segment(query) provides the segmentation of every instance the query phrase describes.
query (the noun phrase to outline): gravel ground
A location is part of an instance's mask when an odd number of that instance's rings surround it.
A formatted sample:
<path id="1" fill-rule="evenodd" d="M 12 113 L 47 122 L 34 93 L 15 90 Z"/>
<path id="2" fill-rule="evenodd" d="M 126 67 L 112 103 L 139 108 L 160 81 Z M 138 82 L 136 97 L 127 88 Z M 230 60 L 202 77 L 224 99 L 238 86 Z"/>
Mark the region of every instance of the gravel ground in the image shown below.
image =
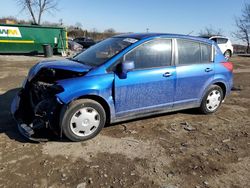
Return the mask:
<path id="1" fill-rule="evenodd" d="M 250 57 L 232 57 L 235 68 L 235 87 L 231 95 L 222 106 L 218 112 L 212 115 L 202 115 L 193 110 L 189 110 L 131 121 L 106 127 L 98 136 L 91 140 L 85 142 L 73 143 L 66 140 L 51 141 L 44 143 L 35 144 L 23 139 L 18 132 L 15 123 L 10 116 L 9 109 L 12 98 L 16 93 L 29 68 L 43 57 L 15 56 L 0 56 L 0 179 L 0 187 L 61 187 L 76 187 L 80 188 L 89 187 L 139 187 L 196 188 L 209 187 L 246 188 L 250 186 L 250 83 Z"/>

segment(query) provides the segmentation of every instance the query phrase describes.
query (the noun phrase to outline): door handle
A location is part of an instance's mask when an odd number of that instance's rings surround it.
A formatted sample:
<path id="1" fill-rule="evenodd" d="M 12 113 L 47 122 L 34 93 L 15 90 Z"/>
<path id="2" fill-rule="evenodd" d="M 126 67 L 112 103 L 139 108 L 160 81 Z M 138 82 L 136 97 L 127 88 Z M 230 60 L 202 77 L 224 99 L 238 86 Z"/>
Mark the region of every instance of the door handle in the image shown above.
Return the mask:
<path id="1" fill-rule="evenodd" d="M 163 74 L 163 77 L 169 77 L 173 75 L 169 72 L 167 72 Z"/>
<path id="2" fill-rule="evenodd" d="M 207 68 L 206 67 L 205 72 L 210 72 L 214 70 L 211 68 Z"/>

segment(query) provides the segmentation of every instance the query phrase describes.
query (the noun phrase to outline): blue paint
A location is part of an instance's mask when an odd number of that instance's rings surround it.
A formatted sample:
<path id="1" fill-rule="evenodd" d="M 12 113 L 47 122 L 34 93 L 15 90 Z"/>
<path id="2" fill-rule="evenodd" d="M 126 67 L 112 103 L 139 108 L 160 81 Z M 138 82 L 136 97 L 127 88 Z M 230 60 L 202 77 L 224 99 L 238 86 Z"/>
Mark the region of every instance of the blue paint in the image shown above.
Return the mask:
<path id="1" fill-rule="evenodd" d="M 164 68 L 157 68 L 142 70 L 137 70 L 129 72 L 126 79 L 121 79 L 115 74 L 115 102 L 116 112 L 120 113 L 128 111 L 134 111 L 148 107 L 152 106 L 151 107 L 159 105 L 164 105 L 167 107 L 171 108 L 173 104 L 174 94 L 175 91 L 176 73 L 175 67 L 168 67 Z M 172 73 L 172 76 L 167 78 L 162 75 L 167 72 Z"/>
<path id="2" fill-rule="evenodd" d="M 68 104 L 72 101 L 82 97 L 97 96 L 103 99 L 109 107 L 111 122 L 128 119 L 147 113 L 154 111 L 170 111 L 176 109 L 183 109 L 193 107 L 198 107 L 205 92 L 209 86 L 215 83 L 221 83 L 225 85 L 227 95 L 229 94 L 233 84 L 232 73 L 220 63 L 226 61 L 216 44 L 212 41 L 205 39 L 196 37 L 181 35 L 152 33 L 150 34 L 132 34 L 116 36 L 117 37 L 138 39 L 138 41 L 132 44 L 117 54 L 100 66 L 93 67 L 69 60 L 65 60 L 41 62 L 32 68 L 29 74 L 29 81 L 43 68 L 50 68 L 68 70 L 78 72 L 86 72 L 85 76 L 56 81 L 57 84 L 63 87 L 64 91 L 56 95 L 64 104 Z M 167 67 L 145 69 L 141 70 L 134 70 L 127 73 L 127 79 L 120 78 L 118 73 L 106 70 L 126 54 L 139 45 L 157 38 L 168 38 L 187 39 L 205 43 L 209 45 L 213 44 L 216 48 L 216 53 L 214 63 L 208 63 L 188 65 L 178 65 L 173 61 L 171 66 Z M 163 76 L 166 72 L 171 73 L 170 77 Z M 213 71 L 204 72 L 208 67 Z"/>
<path id="3" fill-rule="evenodd" d="M 66 70 L 71 71 L 82 73 L 80 72 L 86 72 L 90 70 L 91 68 L 91 66 L 86 65 L 73 61 L 66 59 L 65 60 L 55 61 L 57 60 L 44 61 L 40 62 L 31 68 L 30 72 L 29 73 L 28 78 L 29 82 L 42 68 L 50 68 Z"/>

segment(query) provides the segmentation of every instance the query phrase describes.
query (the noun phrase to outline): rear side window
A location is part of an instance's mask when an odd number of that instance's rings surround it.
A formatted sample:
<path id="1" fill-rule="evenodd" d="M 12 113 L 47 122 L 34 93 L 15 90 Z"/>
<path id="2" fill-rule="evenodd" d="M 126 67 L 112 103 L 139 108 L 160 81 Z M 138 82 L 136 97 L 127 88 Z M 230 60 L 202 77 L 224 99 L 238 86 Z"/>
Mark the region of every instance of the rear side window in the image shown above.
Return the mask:
<path id="1" fill-rule="evenodd" d="M 197 64 L 201 62 L 201 58 L 200 43 L 186 40 L 179 40 L 181 39 L 177 40 L 178 48 L 178 56 L 179 64 L 183 65 L 188 64 Z"/>
<path id="2" fill-rule="evenodd" d="M 211 45 L 201 44 L 200 43 L 201 49 L 201 63 L 206 63 L 211 62 L 212 58 L 212 47 Z"/>
<path id="3" fill-rule="evenodd" d="M 159 39 L 145 43 L 131 51 L 125 57 L 125 61 L 134 61 L 135 63 L 135 69 L 141 69 L 157 67 L 167 66 L 171 65 L 172 53 L 172 44 L 171 39 Z"/>
<path id="4" fill-rule="evenodd" d="M 208 63 L 212 61 L 212 45 L 204 44 L 203 43 L 186 40 L 177 39 L 178 49 L 178 56 L 179 64 L 182 65 L 195 64 L 204 63 Z"/>
<path id="5" fill-rule="evenodd" d="M 217 38 L 212 38 L 211 40 L 215 41 L 217 44 Z"/>
<path id="6" fill-rule="evenodd" d="M 228 42 L 228 39 L 224 38 L 217 38 L 217 44 L 224 44 Z"/>

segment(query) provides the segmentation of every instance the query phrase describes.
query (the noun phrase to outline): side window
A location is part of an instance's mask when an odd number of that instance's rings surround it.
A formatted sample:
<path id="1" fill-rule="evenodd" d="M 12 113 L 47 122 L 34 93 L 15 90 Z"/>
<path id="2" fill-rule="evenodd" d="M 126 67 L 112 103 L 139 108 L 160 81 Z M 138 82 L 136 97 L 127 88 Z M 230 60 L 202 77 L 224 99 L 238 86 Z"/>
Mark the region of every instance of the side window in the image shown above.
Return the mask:
<path id="1" fill-rule="evenodd" d="M 224 38 L 217 38 L 217 44 L 224 44 L 228 42 L 228 39 Z"/>
<path id="2" fill-rule="evenodd" d="M 212 47 L 211 45 L 201 44 L 201 63 L 206 63 L 211 62 L 212 58 Z"/>
<path id="3" fill-rule="evenodd" d="M 178 41 L 177 39 L 178 49 L 178 56 L 179 64 L 184 65 L 193 64 L 197 64 L 201 62 L 201 58 L 200 43 L 187 40 L 183 40 L 179 39 Z"/>
<path id="4" fill-rule="evenodd" d="M 217 38 L 212 38 L 211 40 L 215 41 L 217 44 Z"/>
<path id="5" fill-rule="evenodd" d="M 172 53 L 172 43 L 170 39 L 156 39 L 156 40 L 148 42 L 136 48 L 127 54 L 125 56 L 125 61 L 134 61 L 135 63 L 135 69 L 140 69 L 158 67 L 167 66 L 171 65 Z"/>

